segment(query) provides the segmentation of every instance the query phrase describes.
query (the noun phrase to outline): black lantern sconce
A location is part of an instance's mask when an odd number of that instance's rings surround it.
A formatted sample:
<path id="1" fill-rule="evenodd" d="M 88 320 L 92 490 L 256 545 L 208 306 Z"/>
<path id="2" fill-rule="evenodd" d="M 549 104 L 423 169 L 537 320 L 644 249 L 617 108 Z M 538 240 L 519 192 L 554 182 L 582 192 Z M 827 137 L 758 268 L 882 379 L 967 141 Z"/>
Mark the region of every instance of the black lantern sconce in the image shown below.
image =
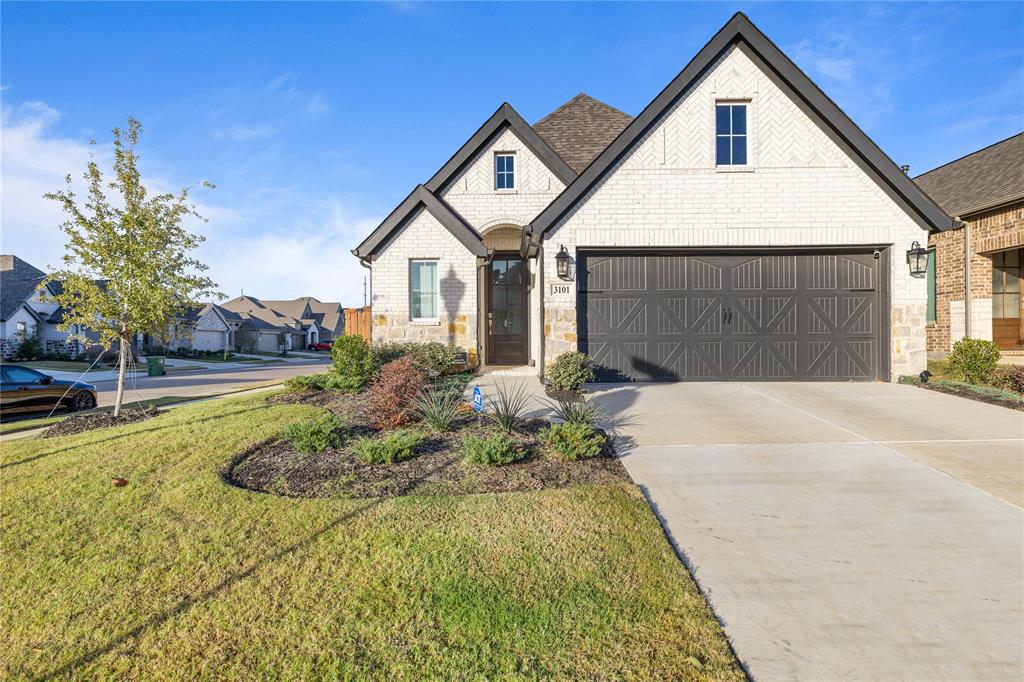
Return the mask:
<path id="1" fill-rule="evenodd" d="M 571 258 L 564 245 L 561 245 L 559 251 L 555 257 L 558 278 L 565 280 L 569 279 L 570 265 Z"/>
<path id="2" fill-rule="evenodd" d="M 917 277 L 925 275 L 927 271 L 928 259 L 929 255 L 928 250 L 920 245 L 916 240 L 912 245 L 911 249 L 907 251 L 907 260 L 911 275 Z"/>

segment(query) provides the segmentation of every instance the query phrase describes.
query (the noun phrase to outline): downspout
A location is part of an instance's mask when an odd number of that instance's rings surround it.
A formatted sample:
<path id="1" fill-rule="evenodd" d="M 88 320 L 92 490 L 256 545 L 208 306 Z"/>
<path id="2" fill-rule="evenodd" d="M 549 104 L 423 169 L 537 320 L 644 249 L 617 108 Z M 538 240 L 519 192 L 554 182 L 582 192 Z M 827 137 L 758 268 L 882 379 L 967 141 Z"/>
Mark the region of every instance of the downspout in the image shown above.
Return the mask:
<path id="1" fill-rule="evenodd" d="M 972 297 L 971 274 L 971 226 L 970 222 L 964 222 L 964 252 L 965 264 L 964 268 L 965 284 L 965 304 L 964 308 L 965 320 L 965 338 L 972 338 L 972 330 L 971 326 L 972 318 Z"/>
<path id="2" fill-rule="evenodd" d="M 361 265 L 370 271 L 369 285 L 370 293 L 367 301 L 369 305 L 371 313 L 370 320 L 370 327 L 371 345 L 373 336 L 372 331 L 373 327 L 372 310 L 372 290 L 373 286 L 372 279 L 372 265 L 363 257 L 358 254 L 356 250 L 352 250 L 353 255 L 356 255 Z M 346 329 L 346 334 L 349 332 Z"/>

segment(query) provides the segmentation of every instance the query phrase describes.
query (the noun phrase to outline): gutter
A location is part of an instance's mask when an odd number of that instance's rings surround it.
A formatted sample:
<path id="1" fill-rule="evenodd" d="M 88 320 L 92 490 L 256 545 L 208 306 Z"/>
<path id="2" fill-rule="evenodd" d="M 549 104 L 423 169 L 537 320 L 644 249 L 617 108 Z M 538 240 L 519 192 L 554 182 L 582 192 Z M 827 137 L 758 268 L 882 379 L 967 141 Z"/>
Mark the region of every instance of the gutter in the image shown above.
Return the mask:
<path id="1" fill-rule="evenodd" d="M 971 326 L 972 314 L 972 297 L 971 274 L 971 222 L 964 222 L 964 254 L 965 262 L 964 269 L 965 285 L 964 328 L 965 338 L 971 338 L 972 332 Z"/>

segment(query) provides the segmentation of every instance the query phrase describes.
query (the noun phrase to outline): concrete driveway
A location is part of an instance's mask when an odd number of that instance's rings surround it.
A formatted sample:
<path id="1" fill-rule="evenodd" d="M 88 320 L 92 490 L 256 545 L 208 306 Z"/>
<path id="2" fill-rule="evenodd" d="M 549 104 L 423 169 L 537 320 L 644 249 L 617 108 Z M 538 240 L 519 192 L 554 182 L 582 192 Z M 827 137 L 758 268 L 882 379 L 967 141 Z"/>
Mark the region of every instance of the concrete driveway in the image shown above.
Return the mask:
<path id="1" fill-rule="evenodd" d="M 624 464 L 648 497 L 721 620 L 739 656 L 756 680 L 908 679 L 989 680 L 1024 679 L 1024 413 L 896 384 L 650 384 L 596 387 L 595 399 L 615 417 Z"/>

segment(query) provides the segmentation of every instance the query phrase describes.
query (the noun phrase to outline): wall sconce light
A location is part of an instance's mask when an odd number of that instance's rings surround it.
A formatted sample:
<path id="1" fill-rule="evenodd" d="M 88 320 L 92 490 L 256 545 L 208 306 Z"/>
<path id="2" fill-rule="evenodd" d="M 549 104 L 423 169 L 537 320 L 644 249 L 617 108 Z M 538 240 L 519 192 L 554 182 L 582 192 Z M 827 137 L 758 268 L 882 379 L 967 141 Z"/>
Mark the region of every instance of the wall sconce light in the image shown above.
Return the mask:
<path id="1" fill-rule="evenodd" d="M 557 274 L 560 279 L 568 279 L 569 275 L 570 260 L 570 256 L 565 247 L 561 244 L 560 250 L 555 257 L 557 270 Z"/>
<path id="2" fill-rule="evenodd" d="M 911 249 L 907 251 L 907 262 L 912 276 L 921 276 L 926 274 L 929 254 L 927 249 L 923 247 L 916 241 L 914 241 Z"/>

